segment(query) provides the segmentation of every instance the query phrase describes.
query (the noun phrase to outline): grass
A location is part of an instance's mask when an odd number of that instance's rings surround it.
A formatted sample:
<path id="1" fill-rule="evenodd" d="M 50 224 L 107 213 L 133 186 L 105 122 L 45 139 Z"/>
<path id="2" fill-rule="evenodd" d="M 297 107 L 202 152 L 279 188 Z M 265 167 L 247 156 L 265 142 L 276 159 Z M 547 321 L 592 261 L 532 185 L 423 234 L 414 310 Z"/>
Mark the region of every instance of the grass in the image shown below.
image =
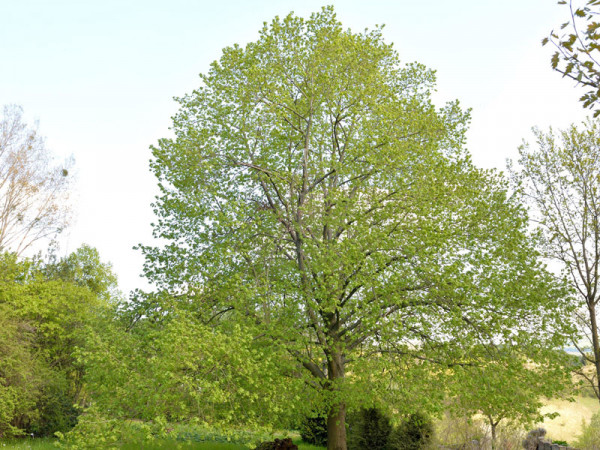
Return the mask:
<path id="1" fill-rule="evenodd" d="M 45 438 L 21 438 L 23 439 L 18 439 L 0 440 L 0 450 L 8 449 L 23 450 L 56 450 L 56 447 L 54 445 L 55 439 Z"/>
<path id="2" fill-rule="evenodd" d="M 247 446 L 240 444 L 213 442 L 182 442 L 169 439 L 158 440 L 151 444 L 146 444 L 142 445 L 136 444 L 129 444 L 122 447 L 125 450 L 134 450 L 141 449 L 145 450 L 168 449 L 174 449 L 189 450 L 193 449 L 204 450 L 249 450 Z"/>
<path id="3" fill-rule="evenodd" d="M 158 440 L 150 444 L 138 445 L 140 444 L 131 444 L 121 447 L 125 450 L 136 450 L 140 449 L 147 450 L 170 449 L 193 450 L 250 450 L 247 446 L 241 444 L 214 442 L 182 442 L 168 439 Z M 54 443 L 55 439 L 34 439 L 26 438 L 22 439 L 0 440 L 0 450 L 56 450 Z M 298 439 L 294 439 L 300 450 L 322 450 L 326 448 L 305 443 Z"/>
<path id="4" fill-rule="evenodd" d="M 575 398 L 575 402 L 569 402 L 565 400 L 556 399 L 548 401 L 546 405 L 542 409 L 542 413 L 548 413 L 557 412 L 561 415 L 553 419 L 547 419 L 540 425 L 547 430 L 547 436 L 552 438 L 566 441 L 570 443 L 575 441 L 578 435 L 581 433 L 582 421 L 589 423 L 592 415 L 596 412 L 600 410 L 600 404 L 596 398 L 579 396 Z"/>
<path id="5" fill-rule="evenodd" d="M 146 450 L 169 449 L 179 449 L 186 450 L 190 449 L 207 450 L 250 450 L 247 446 L 240 444 L 213 442 L 191 442 L 183 443 L 178 441 L 168 440 L 162 440 L 150 445 L 141 446 L 137 445 L 124 446 L 123 449 L 128 450 L 142 449 Z M 322 450 L 326 448 L 307 444 L 299 440 L 294 439 L 294 443 L 298 445 L 299 450 Z"/>

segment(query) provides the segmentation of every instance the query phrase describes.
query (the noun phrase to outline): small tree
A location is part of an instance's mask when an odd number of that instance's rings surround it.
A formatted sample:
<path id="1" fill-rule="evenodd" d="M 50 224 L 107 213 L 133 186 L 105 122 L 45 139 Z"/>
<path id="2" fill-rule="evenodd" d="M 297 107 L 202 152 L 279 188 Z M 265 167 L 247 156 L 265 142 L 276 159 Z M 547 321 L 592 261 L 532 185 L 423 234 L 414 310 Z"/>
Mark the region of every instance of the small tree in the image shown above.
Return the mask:
<path id="1" fill-rule="evenodd" d="M 21 108 L 16 106 L 6 106 L 0 121 L 0 251 L 12 251 L 20 254 L 37 241 L 43 238 L 53 237 L 65 228 L 69 221 L 68 191 L 70 179 L 68 175 L 69 164 L 61 166 L 52 166 L 50 156 L 43 140 L 34 128 L 29 126 L 23 121 Z"/>
<path id="2" fill-rule="evenodd" d="M 543 414 L 539 411 L 543 405 L 543 399 L 554 397 L 559 394 L 567 394 L 571 385 L 567 356 L 559 351 L 547 355 L 547 360 L 538 359 L 535 364 L 516 349 L 501 349 L 497 358 L 488 364 L 475 366 L 465 366 L 454 369 L 455 382 L 452 386 L 453 390 L 453 402 L 451 408 L 468 416 L 481 414 L 490 427 L 492 448 L 496 448 L 498 428 L 501 424 L 516 423 L 526 426 L 541 421 L 546 417 L 553 417 L 553 414 Z"/>
<path id="3" fill-rule="evenodd" d="M 519 172 L 512 171 L 516 181 L 520 184 L 524 198 L 532 208 L 533 218 L 542 234 L 541 250 L 546 257 L 559 263 L 569 278 L 576 295 L 578 308 L 576 317 L 583 333 L 583 342 L 578 336 L 573 342 L 584 359 L 596 368 L 591 375 L 583 369 L 578 373 L 587 380 L 600 401 L 600 337 L 598 304 L 600 300 L 600 126 L 597 122 L 589 120 L 579 129 L 573 126 L 557 135 L 551 130 L 546 133 L 539 130 L 533 130 L 537 140 L 535 148 L 526 143 L 520 147 Z"/>

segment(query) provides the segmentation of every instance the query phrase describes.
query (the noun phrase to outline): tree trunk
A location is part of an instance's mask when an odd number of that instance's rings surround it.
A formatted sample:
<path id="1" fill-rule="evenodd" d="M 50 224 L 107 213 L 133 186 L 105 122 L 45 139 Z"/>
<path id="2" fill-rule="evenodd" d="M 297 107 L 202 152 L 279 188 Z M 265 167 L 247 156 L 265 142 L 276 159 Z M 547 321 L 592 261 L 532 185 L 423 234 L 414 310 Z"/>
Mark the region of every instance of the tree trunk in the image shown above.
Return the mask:
<path id="1" fill-rule="evenodd" d="M 596 374 L 596 386 L 594 386 L 599 402 L 600 400 L 600 344 L 597 321 L 596 318 L 596 305 L 594 299 L 588 300 L 588 305 L 590 317 L 591 332 L 592 342 L 592 350 L 594 357 L 595 366 Z"/>
<path id="2" fill-rule="evenodd" d="M 491 416 L 488 416 L 489 421 L 491 429 L 491 446 L 492 450 L 496 449 L 496 437 L 497 439 L 496 433 L 496 429 L 499 422 L 499 420 L 495 422 Z"/>
<path id="3" fill-rule="evenodd" d="M 328 414 L 327 423 L 328 444 L 327 447 L 328 450 L 347 450 L 347 443 L 345 422 L 346 414 L 346 406 L 343 401 L 333 405 Z M 336 382 L 344 378 L 344 356 L 338 351 L 333 351 L 330 356 L 328 363 L 328 377 L 331 383 L 331 389 L 337 389 Z"/>
<path id="4" fill-rule="evenodd" d="M 346 450 L 347 446 L 345 422 L 346 412 L 346 407 L 344 403 L 340 403 L 339 405 L 332 407 L 328 414 L 327 423 L 328 444 L 327 447 L 328 450 Z"/>

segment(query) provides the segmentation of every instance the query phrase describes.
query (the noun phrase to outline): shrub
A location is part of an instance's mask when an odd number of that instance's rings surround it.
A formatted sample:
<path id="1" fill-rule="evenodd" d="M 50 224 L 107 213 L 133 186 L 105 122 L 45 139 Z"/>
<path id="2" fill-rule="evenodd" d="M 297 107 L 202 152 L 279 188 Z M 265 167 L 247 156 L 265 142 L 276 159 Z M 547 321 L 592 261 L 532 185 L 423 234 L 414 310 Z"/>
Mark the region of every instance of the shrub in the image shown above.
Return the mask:
<path id="1" fill-rule="evenodd" d="M 298 446 L 293 443 L 291 438 L 287 438 L 283 439 L 276 439 L 273 441 L 264 442 L 258 445 L 255 450 L 298 450 Z"/>
<path id="2" fill-rule="evenodd" d="M 407 417 L 390 435 L 388 448 L 391 450 L 415 450 L 427 448 L 430 444 L 432 440 L 434 432 L 434 428 L 433 423 L 429 417 L 421 413 L 414 413 Z"/>
<path id="3" fill-rule="evenodd" d="M 65 378 L 61 380 L 57 375 L 55 380 L 44 390 L 38 402 L 39 417 L 25 430 L 39 437 L 53 436 L 58 431 L 63 433 L 67 432 L 76 425 L 80 411 L 73 405 L 76 400 L 75 395 L 69 392 L 68 382 Z"/>
<path id="4" fill-rule="evenodd" d="M 578 438 L 575 445 L 578 448 L 582 450 L 600 450 L 600 412 L 598 412 L 593 415 L 589 424 L 583 424 L 582 429 L 582 434 Z"/>
<path id="5" fill-rule="evenodd" d="M 379 410 L 375 408 L 361 409 L 359 412 L 349 416 L 347 421 L 349 428 L 347 437 L 349 450 L 388 450 L 389 446 L 389 438 L 392 428 L 389 418 Z"/>
<path id="6" fill-rule="evenodd" d="M 306 417 L 302 422 L 300 426 L 300 436 L 304 442 L 319 446 L 327 446 L 327 422 L 325 417 L 319 416 L 314 417 Z"/>
<path id="7" fill-rule="evenodd" d="M 467 448 L 476 440 L 483 448 L 490 443 L 486 435 L 487 429 L 482 420 L 459 414 L 453 414 L 447 411 L 443 417 L 436 425 L 435 436 L 435 443 L 438 447 Z"/>

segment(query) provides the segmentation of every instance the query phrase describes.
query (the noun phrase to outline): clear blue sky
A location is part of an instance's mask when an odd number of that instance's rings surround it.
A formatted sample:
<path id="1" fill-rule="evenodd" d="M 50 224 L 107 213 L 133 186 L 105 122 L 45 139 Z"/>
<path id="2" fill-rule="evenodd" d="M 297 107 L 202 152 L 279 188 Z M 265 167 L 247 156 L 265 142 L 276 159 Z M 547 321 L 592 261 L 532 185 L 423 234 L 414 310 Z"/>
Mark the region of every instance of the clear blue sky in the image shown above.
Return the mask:
<path id="1" fill-rule="evenodd" d="M 113 263 L 124 291 L 146 285 L 140 277 L 142 258 L 131 246 L 150 242 L 153 217 L 150 205 L 156 192 L 154 180 L 148 170 L 149 146 L 169 134 L 170 117 L 177 107 L 172 98 L 189 92 L 199 85 L 197 74 L 204 72 L 225 46 L 255 40 L 263 22 L 292 11 L 305 17 L 327 3 L 312 1 L 270 1 L 114 0 L 94 1 L 0 0 L 0 105 L 12 103 L 23 105 L 28 120 L 39 120 L 41 133 L 57 158 L 75 156 L 77 180 L 73 203 L 77 219 L 63 240 L 62 252 L 69 252 L 84 242 L 98 248 L 103 258 Z M 582 92 L 549 68 L 550 49 L 541 47 L 540 40 L 566 19 L 567 9 L 550 0 L 509 0 L 491 2 L 483 0 L 423 0 L 339 1 L 332 2 L 343 25 L 357 31 L 385 23 L 384 35 L 388 42 L 393 42 L 404 62 L 418 61 L 438 71 L 437 103 L 456 98 L 474 111 L 467 144 L 478 166 L 505 168 L 505 158 L 514 157 L 522 139 L 529 139 L 531 126 L 563 128 L 586 117 L 577 100 Z"/>

